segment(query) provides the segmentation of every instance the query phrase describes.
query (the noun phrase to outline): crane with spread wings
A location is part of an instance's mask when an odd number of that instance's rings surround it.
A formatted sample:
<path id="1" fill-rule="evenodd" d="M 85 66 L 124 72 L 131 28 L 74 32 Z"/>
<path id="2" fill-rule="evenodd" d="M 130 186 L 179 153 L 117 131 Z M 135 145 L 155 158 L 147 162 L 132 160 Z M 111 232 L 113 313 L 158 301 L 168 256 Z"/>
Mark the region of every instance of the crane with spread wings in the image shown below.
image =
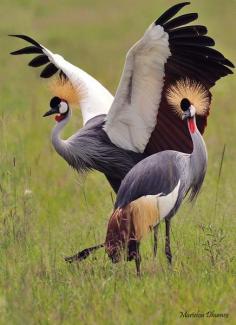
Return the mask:
<path id="1" fill-rule="evenodd" d="M 173 18 L 188 2 L 184 2 L 171 7 L 153 23 L 149 27 L 143 36 L 128 52 L 121 80 L 114 98 L 99 82 L 82 70 L 69 63 L 61 56 L 52 52 L 28 36 L 22 35 L 11 35 L 28 41 L 31 46 L 12 52 L 13 55 L 28 54 L 38 54 L 28 65 L 34 67 L 46 66 L 40 74 L 41 78 L 49 78 L 59 72 L 57 80 L 53 82 L 52 88 L 55 96 L 50 103 L 51 109 L 44 116 L 56 114 L 56 125 L 52 132 L 52 143 L 58 153 L 73 167 L 79 171 L 94 169 L 105 174 L 116 193 L 121 181 L 133 165 L 147 156 L 166 149 L 171 149 L 189 153 L 192 149 L 192 142 L 185 124 L 181 120 L 177 120 L 174 112 L 166 100 L 166 90 L 169 84 L 183 78 L 191 78 L 202 83 L 209 90 L 218 79 L 232 73 L 233 64 L 219 52 L 211 47 L 215 44 L 213 39 L 207 36 L 207 27 L 199 25 L 185 25 L 197 19 L 197 13 L 189 13 Z M 60 139 L 60 133 L 71 118 L 71 108 L 72 104 L 80 106 L 82 112 L 84 127 L 66 140 Z M 197 124 L 199 129 L 202 134 L 207 122 L 207 117 L 197 117 Z"/>
<path id="2" fill-rule="evenodd" d="M 148 156 L 167 149 L 188 153 L 192 153 L 193 145 L 187 126 L 182 120 L 177 118 L 166 98 L 166 92 L 170 85 L 181 79 L 189 78 L 201 83 L 205 88 L 211 99 L 210 89 L 220 78 L 233 73 L 231 69 L 235 66 L 219 52 L 213 48 L 215 41 L 207 35 L 207 27 L 200 25 L 188 25 L 199 17 L 197 13 L 189 13 L 173 17 L 190 2 L 184 2 L 175 5 L 170 8 L 151 24 L 142 37 L 128 52 L 121 80 L 114 98 L 99 82 L 85 72 L 66 61 L 62 56 L 53 53 L 45 47 L 28 36 L 22 35 L 11 35 L 27 41 L 32 45 L 10 53 L 14 55 L 27 54 L 38 54 L 28 65 L 34 67 L 40 67 L 46 65 L 40 75 L 43 79 L 58 75 L 53 83 L 54 96 L 50 103 L 50 109 L 44 116 L 56 114 L 56 124 L 52 132 L 52 142 L 55 149 L 70 165 L 78 171 L 97 170 L 105 175 L 116 193 L 119 188 L 122 180 L 132 167 Z M 84 126 L 78 131 L 66 140 L 61 139 L 60 134 L 71 117 L 71 105 L 77 105 L 81 108 Z M 205 115 L 196 117 L 197 128 L 203 135 L 209 113 L 209 108 Z"/>

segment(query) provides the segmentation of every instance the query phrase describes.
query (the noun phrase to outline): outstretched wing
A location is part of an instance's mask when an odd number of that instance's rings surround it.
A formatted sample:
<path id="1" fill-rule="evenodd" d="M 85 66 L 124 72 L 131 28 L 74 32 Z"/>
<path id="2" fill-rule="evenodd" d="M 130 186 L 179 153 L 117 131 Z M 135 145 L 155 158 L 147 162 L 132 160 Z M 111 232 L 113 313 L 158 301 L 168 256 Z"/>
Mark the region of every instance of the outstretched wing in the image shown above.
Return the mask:
<path id="1" fill-rule="evenodd" d="M 81 108 L 83 116 L 84 124 L 94 116 L 102 114 L 107 114 L 113 101 L 113 97 L 108 90 L 104 87 L 100 83 L 87 73 L 81 69 L 73 65 L 67 61 L 61 56 L 53 53 L 45 47 L 28 36 L 22 35 L 10 35 L 24 40 L 30 43 L 32 45 L 10 53 L 13 55 L 30 54 L 37 54 L 37 56 L 29 62 L 29 66 L 34 67 L 44 67 L 39 77 L 46 78 L 50 78 L 58 72 L 62 78 L 68 79 L 76 90 L 82 94 L 81 100 L 78 104 Z"/>
<path id="2" fill-rule="evenodd" d="M 141 152 L 145 150 L 148 155 L 166 149 L 173 149 L 186 152 L 190 152 L 192 144 L 186 125 L 176 117 L 166 100 L 166 90 L 169 85 L 180 79 L 188 78 L 202 83 L 208 89 L 213 86 L 218 79 L 233 72 L 228 68 L 235 66 L 219 52 L 211 48 L 214 44 L 214 40 L 207 36 L 207 27 L 199 25 L 183 26 L 197 19 L 197 13 L 184 14 L 176 18 L 172 17 L 181 9 L 190 3 L 185 1 L 170 8 L 148 28 L 141 40 L 132 47 L 128 53 L 122 77 L 112 106 L 108 114 L 106 124 L 104 128 L 113 143 L 125 149 Z M 204 131 L 207 117 L 198 117 L 197 121 L 200 132 Z"/>

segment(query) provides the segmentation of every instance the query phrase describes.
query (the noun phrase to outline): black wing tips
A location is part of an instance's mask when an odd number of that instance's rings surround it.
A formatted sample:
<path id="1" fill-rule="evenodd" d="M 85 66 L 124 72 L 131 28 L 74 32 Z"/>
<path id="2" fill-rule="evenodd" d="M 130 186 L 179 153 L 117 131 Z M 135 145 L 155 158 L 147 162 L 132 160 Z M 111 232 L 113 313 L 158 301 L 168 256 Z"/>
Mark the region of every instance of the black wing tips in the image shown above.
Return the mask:
<path id="1" fill-rule="evenodd" d="M 25 35 L 13 34 L 11 34 L 7 36 L 19 38 L 24 40 L 28 42 L 33 45 L 25 47 L 19 50 L 14 51 L 9 54 L 13 55 L 32 54 L 40 54 L 44 55 L 43 51 L 43 47 L 36 41 L 30 37 Z"/>
<path id="2" fill-rule="evenodd" d="M 231 68 L 235 68 L 234 64 L 229 60 L 224 57 L 223 58 L 225 59 L 222 60 L 223 64 Z M 232 75 L 233 73 L 232 69 L 231 71 L 230 69 L 231 73 Z"/>
<path id="3" fill-rule="evenodd" d="M 14 51 L 9 54 L 14 55 L 30 54 L 38 54 L 42 53 L 42 49 L 40 48 L 38 48 L 34 46 L 27 46 L 29 47 L 25 47 L 19 50 Z"/>
<path id="4" fill-rule="evenodd" d="M 24 40 L 28 42 L 33 45 L 25 47 L 19 50 L 14 51 L 9 54 L 14 55 L 31 54 L 43 54 L 42 47 L 41 45 L 30 37 L 25 35 L 13 34 L 11 34 L 7 36 L 19 38 Z"/>
<path id="5" fill-rule="evenodd" d="M 30 43 L 31 45 L 27 47 L 25 47 L 19 50 L 14 51 L 9 54 L 13 55 L 32 54 L 40 54 L 30 61 L 28 65 L 35 68 L 38 67 L 44 66 L 46 63 L 47 65 L 43 70 L 40 75 L 41 78 L 49 78 L 55 74 L 56 74 L 59 69 L 52 63 L 50 61 L 46 54 L 43 52 L 43 48 L 39 43 L 29 36 L 17 34 L 13 34 L 8 36 L 19 38 L 24 40 Z M 64 78 L 67 78 L 65 74 L 61 71 L 60 72 L 60 77 L 62 74 Z"/>
<path id="6" fill-rule="evenodd" d="M 199 35 L 198 37 L 192 36 L 194 37 L 180 37 L 175 39 L 172 43 L 173 43 L 176 45 L 188 46 L 203 47 L 207 46 L 211 47 L 215 46 L 215 42 L 212 38 L 207 36 L 203 36 Z"/>
<path id="7" fill-rule="evenodd" d="M 38 56 L 37 56 L 33 59 L 30 61 L 28 65 L 32 67 L 39 67 L 45 64 L 50 62 L 47 56 L 43 54 L 42 54 Z"/>
<path id="8" fill-rule="evenodd" d="M 163 13 L 155 22 L 156 25 L 161 25 L 168 34 L 169 36 L 169 42 L 170 50 L 172 54 L 168 61 L 169 68 L 173 68 L 173 73 L 182 77 L 199 77 L 200 81 L 204 81 L 211 87 L 220 78 L 233 73 L 233 71 L 229 68 L 234 68 L 234 64 L 230 61 L 221 53 L 216 50 L 211 48 L 215 45 L 215 41 L 211 37 L 207 36 L 207 27 L 200 25 L 186 25 L 196 20 L 198 17 L 198 13 L 190 13 L 181 15 L 174 18 L 175 15 L 184 7 L 190 4 L 190 2 L 183 2 L 173 6 Z"/>
<path id="9" fill-rule="evenodd" d="M 205 26 L 199 25 L 190 25 L 192 26 L 187 26 L 174 29 L 175 30 L 171 32 L 169 36 L 169 40 L 171 40 L 184 37 L 194 37 L 203 36 L 207 34 L 208 32 L 207 28 Z"/>
<path id="10" fill-rule="evenodd" d="M 173 6 L 166 11 L 155 21 L 155 25 L 161 25 L 161 26 L 167 22 L 179 12 L 185 6 L 190 4 L 190 2 L 182 2 L 184 3 L 180 3 Z"/>
<path id="11" fill-rule="evenodd" d="M 49 78 L 55 74 L 56 74 L 59 69 L 52 63 L 49 63 L 44 69 L 41 73 L 40 76 L 42 78 Z"/>
<path id="12" fill-rule="evenodd" d="M 24 40 L 39 48 L 42 48 L 42 46 L 36 41 L 30 37 L 25 35 L 19 34 L 11 34 L 7 36 L 19 38 Z"/>
<path id="13" fill-rule="evenodd" d="M 198 14 L 196 13 L 188 13 L 174 18 L 163 25 L 164 30 L 167 32 L 168 32 L 177 27 L 179 27 L 185 25 L 194 21 L 198 19 Z"/>
<path id="14" fill-rule="evenodd" d="M 171 29 L 185 25 L 197 19 L 199 14 L 195 13 L 191 13 L 182 15 L 175 18 L 173 18 L 182 8 L 190 4 L 190 2 L 184 2 L 175 5 L 171 7 L 166 11 L 155 21 L 155 25 L 161 25 L 167 33 Z"/>

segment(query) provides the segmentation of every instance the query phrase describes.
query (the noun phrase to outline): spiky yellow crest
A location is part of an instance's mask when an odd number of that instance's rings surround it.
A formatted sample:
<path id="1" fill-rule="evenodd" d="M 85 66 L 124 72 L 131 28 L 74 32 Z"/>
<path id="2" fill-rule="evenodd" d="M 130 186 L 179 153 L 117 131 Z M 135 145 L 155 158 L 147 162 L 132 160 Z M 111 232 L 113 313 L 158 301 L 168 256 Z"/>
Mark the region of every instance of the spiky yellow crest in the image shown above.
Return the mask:
<path id="1" fill-rule="evenodd" d="M 203 85 L 198 82 L 187 79 L 181 79 L 167 89 L 166 97 L 168 102 L 176 113 L 180 116 L 182 116 L 183 112 L 180 106 L 181 100 L 186 97 L 191 103 L 195 107 L 197 115 L 207 115 L 209 110 L 210 100 L 209 92 Z"/>
<path id="2" fill-rule="evenodd" d="M 70 105 L 78 105 L 82 97 L 82 91 L 79 90 L 81 89 L 76 89 L 68 79 L 59 77 L 56 79 L 54 79 L 50 82 L 49 87 L 54 96 L 56 96 L 67 101 Z"/>

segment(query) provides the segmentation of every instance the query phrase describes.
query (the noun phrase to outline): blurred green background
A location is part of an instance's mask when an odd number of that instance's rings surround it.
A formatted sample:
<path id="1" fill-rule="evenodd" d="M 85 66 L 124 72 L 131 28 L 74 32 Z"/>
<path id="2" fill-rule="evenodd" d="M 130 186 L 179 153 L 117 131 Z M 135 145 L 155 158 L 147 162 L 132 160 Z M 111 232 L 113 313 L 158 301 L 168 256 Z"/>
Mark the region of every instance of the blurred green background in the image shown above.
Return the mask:
<path id="1" fill-rule="evenodd" d="M 152 256 L 152 235 L 142 244 L 143 274 L 141 279 L 136 279 L 134 263 L 123 263 L 113 266 L 102 251 L 78 265 L 65 265 L 63 257 L 87 246 L 104 241 L 108 216 L 112 209 L 111 189 L 103 176 L 97 172 L 86 176 L 78 176 L 57 154 L 50 144 L 50 133 L 54 123 L 53 119 L 42 119 L 42 115 L 48 108 L 50 97 L 46 82 L 39 79 L 39 71 L 26 67 L 29 57 L 12 57 L 7 53 L 25 46 L 25 42 L 6 36 L 10 34 L 25 34 L 31 36 L 53 51 L 60 54 L 98 79 L 114 94 L 121 75 L 126 52 L 143 34 L 147 26 L 165 10 L 178 1 L 131 0 L 110 1 L 106 0 L 32 1 L 1 0 L 0 41 L 1 46 L 0 75 L 0 324 L 178 324 L 182 322 L 179 311 L 229 313 L 228 323 L 235 324 L 236 318 L 235 259 L 236 237 L 236 184 L 235 162 L 236 158 L 236 144 L 235 77 L 231 76 L 219 81 L 213 92 L 212 109 L 205 137 L 209 154 L 208 172 L 201 194 L 193 207 L 185 204 L 173 220 L 172 235 L 172 247 L 174 258 L 172 270 L 168 268 L 163 251 L 164 237 L 164 226 L 161 227 L 157 262 Z M 235 63 L 236 0 L 194 0 L 183 12 L 199 12 L 199 23 L 207 25 L 210 36 L 216 40 L 216 48 Z M 78 108 L 65 132 L 65 137 L 70 135 L 81 126 L 81 116 Z M 217 324 L 224 320 L 215 318 L 191 319 L 189 323 Z M 220 179 L 218 176 L 224 144 L 226 148 Z"/>

